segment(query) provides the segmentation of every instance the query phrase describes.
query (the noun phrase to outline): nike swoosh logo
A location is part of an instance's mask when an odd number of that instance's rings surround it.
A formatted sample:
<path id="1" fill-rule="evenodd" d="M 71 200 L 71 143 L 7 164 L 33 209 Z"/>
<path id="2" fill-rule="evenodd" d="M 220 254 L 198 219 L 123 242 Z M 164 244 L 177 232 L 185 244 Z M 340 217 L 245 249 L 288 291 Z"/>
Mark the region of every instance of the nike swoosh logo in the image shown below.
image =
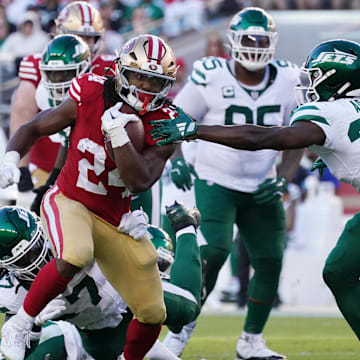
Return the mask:
<path id="1" fill-rule="evenodd" d="M 116 119 L 116 116 L 115 118 L 111 112 L 110 113 L 112 119 Z"/>

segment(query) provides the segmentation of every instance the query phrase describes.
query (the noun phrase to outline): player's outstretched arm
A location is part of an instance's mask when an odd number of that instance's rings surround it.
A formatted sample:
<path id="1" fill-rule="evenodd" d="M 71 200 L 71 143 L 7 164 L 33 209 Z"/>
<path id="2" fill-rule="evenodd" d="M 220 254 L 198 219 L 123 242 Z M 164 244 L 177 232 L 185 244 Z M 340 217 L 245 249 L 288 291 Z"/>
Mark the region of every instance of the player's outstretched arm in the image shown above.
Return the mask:
<path id="1" fill-rule="evenodd" d="M 20 127 L 11 137 L 6 150 L 7 152 L 14 151 L 18 152 L 21 158 L 27 153 L 38 138 L 56 133 L 62 129 L 75 124 L 77 111 L 76 104 L 72 99 L 68 99 L 58 106 L 58 107 L 40 112 L 28 122 Z"/>
<path id="2" fill-rule="evenodd" d="M 325 135 L 320 127 L 308 121 L 297 121 L 293 127 L 268 127 L 252 125 L 236 125 L 232 126 L 216 125 L 199 125 L 188 115 L 179 109 L 179 116 L 173 120 L 168 119 L 152 121 L 151 123 L 157 127 L 150 132 L 154 140 L 158 140 L 157 145 L 162 146 L 174 142 L 178 142 L 184 140 L 192 140 L 199 139 L 217 143 L 232 147 L 238 149 L 248 150 L 273 149 L 277 150 L 298 149 L 304 148 L 314 144 L 323 145 L 325 140 Z"/>
<path id="3" fill-rule="evenodd" d="M 195 138 L 218 143 L 238 149 L 249 150 L 272 149 L 278 150 L 299 149 L 307 147 L 314 144 L 323 145 L 325 139 L 325 135 L 320 127 L 309 122 L 297 122 L 293 127 L 266 127 L 251 125 L 227 126 L 198 126 Z"/>

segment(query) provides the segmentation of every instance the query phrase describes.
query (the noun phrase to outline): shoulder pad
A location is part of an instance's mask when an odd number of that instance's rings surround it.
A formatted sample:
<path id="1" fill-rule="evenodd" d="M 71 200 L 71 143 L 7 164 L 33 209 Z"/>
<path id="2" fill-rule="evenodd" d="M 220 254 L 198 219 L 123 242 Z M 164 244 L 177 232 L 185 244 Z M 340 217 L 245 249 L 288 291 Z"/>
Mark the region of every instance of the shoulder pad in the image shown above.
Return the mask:
<path id="1" fill-rule="evenodd" d="M 307 103 L 303 105 L 302 105 L 293 112 L 290 119 L 290 123 L 291 125 L 295 123 L 297 121 L 311 121 L 321 123 L 328 125 L 330 125 L 323 112 L 320 103 Z"/>
<path id="2" fill-rule="evenodd" d="M 86 73 L 81 75 L 73 80 L 72 84 L 69 90 L 69 95 L 72 99 L 78 103 L 93 101 L 102 95 L 104 84 L 107 79 L 106 77 L 90 73 Z"/>
<path id="3" fill-rule="evenodd" d="M 277 68 L 279 72 L 285 73 L 289 80 L 294 79 L 299 79 L 300 74 L 300 70 L 298 66 L 295 64 L 287 60 L 285 60 L 279 59 L 281 60 L 276 60 L 271 63 Z"/>
<path id="4" fill-rule="evenodd" d="M 212 78 L 215 77 L 218 72 L 219 71 L 226 67 L 226 60 L 222 58 L 214 57 L 205 57 L 201 59 L 194 62 L 193 66 L 193 70 L 189 79 L 194 83 L 201 86 L 205 86 L 210 83 Z"/>
<path id="5" fill-rule="evenodd" d="M 33 83 L 35 87 L 37 87 L 41 79 L 41 75 L 39 67 L 39 63 L 41 58 L 41 54 L 32 54 L 23 58 L 20 63 L 19 67 L 19 71 L 18 75 L 21 81 L 22 80 L 29 81 Z"/>

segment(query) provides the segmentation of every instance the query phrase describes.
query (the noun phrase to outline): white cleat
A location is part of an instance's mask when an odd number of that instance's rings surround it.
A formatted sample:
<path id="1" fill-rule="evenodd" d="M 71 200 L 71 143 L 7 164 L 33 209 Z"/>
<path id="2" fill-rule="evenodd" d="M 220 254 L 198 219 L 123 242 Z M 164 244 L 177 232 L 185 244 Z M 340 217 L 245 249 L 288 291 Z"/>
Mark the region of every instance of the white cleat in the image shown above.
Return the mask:
<path id="1" fill-rule="evenodd" d="M 243 336 L 239 338 L 236 348 L 236 356 L 235 360 L 277 360 L 286 359 L 286 357 L 266 347 L 265 342 L 260 336 L 251 337 Z"/>
<path id="2" fill-rule="evenodd" d="M 170 331 L 170 329 L 163 341 L 163 343 L 171 352 L 177 356 L 181 355 L 193 332 L 195 328 L 196 322 L 194 321 L 184 326 L 180 333 L 176 334 Z"/>
<path id="3" fill-rule="evenodd" d="M 40 333 L 36 333 L 32 332 L 29 328 L 33 324 L 28 324 L 23 321 L 18 315 L 16 315 L 6 321 L 2 328 L 2 335 L 0 347 L 1 352 L 4 357 L 8 360 L 23 360 L 25 356 L 26 348 L 30 348 L 30 341 L 40 339 Z"/>
<path id="4" fill-rule="evenodd" d="M 153 346 L 146 355 L 147 360 L 182 360 L 177 356 L 171 351 L 161 342 L 158 339 Z"/>

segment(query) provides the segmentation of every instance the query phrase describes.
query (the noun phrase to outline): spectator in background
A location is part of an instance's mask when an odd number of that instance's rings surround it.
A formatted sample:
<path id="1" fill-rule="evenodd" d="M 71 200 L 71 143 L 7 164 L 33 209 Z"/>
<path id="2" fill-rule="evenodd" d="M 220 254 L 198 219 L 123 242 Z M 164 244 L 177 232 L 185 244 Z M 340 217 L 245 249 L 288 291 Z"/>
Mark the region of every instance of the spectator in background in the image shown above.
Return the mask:
<path id="1" fill-rule="evenodd" d="M 140 34 L 144 28 L 148 29 L 150 27 L 146 26 L 152 21 L 161 20 L 164 16 L 164 11 L 162 3 L 157 0 L 138 0 L 129 6 L 125 9 L 124 18 L 130 22 L 130 25 L 122 30 L 129 31 L 134 30 Z M 160 31 L 158 30 L 154 32 L 152 30 L 151 33 L 157 33 Z M 141 20 L 145 22 L 144 24 L 141 24 Z"/>
<path id="2" fill-rule="evenodd" d="M 193 30 L 200 30 L 203 24 L 203 12 L 204 14 L 203 3 L 199 0 L 165 0 L 165 18 L 164 31 L 167 37 L 176 37 L 182 33 L 187 32 Z"/>
<path id="3" fill-rule="evenodd" d="M 5 5 L 1 4 L 0 5 L 0 19 L 5 21 L 7 23 L 7 27 L 8 31 L 9 34 L 16 31 L 16 27 L 13 23 L 9 22 L 9 20 L 7 16 L 7 11 Z"/>
<path id="4" fill-rule="evenodd" d="M 122 25 L 122 18 L 124 11 L 124 7 L 119 3 L 117 7 L 116 2 L 108 0 L 104 0 L 100 2 L 99 11 L 102 19 L 105 31 L 104 33 L 102 47 L 101 52 L 104 53 L 114 54 L 116 49 L 120 48 L 123 42 L 123 38 L 121 36 L 118 31 Z"/>
<path id="5" fill-rule="evenodd" d="M 230 59 L 230 55 L 229 55 L 228 51 L 226 51 L 224 43 L 224 39 L 222 37 L 218 32 L 214 31 L 208 33 L 207 37 L 207 41 L 205 53 L 205 56 L 210 56 L 221 57 L 226 59 Z"/>
<path id="6" fill-rule="evenodd" d="M 11 55 L 14 59 L 17 65 L 21 58 L 29 54 L 43 51 L 49 40 L 49 38 L 47 34 L 41 30 L 38 16 L 34 12 L 30 11 L 25 13 L 23 17 L 18 26 L 18 30 L 14 33 L 10 34 L 3 44 L 0 50 L 0 53 L 6 53 Z"/>

